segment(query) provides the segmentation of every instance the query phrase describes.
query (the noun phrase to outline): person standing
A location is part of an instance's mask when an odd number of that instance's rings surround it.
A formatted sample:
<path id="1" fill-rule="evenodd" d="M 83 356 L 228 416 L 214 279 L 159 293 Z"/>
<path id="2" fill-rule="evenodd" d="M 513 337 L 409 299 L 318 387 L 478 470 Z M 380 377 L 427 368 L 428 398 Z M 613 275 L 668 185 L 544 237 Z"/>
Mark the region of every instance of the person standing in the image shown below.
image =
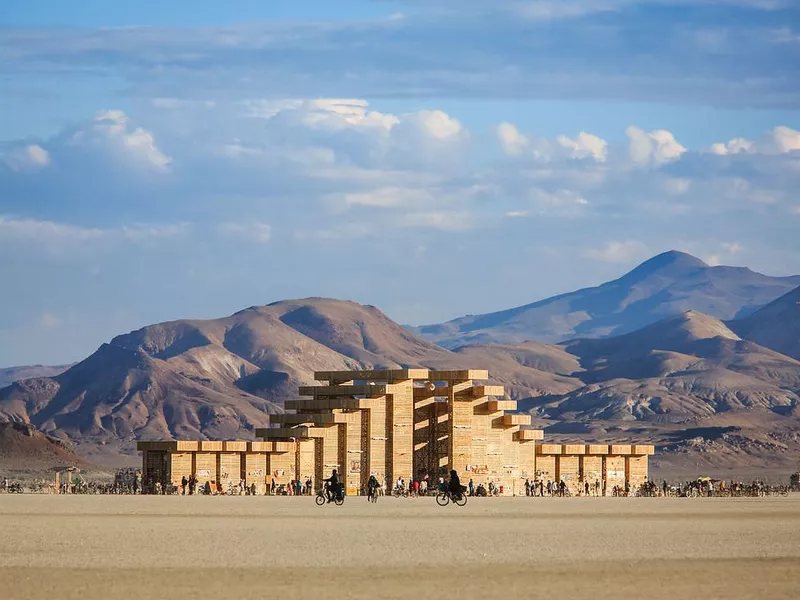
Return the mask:
<path id="1" fill-rule="evenodd" d="M 472 481 L 471 477 L 468 483 L 468 490 L 469 496 L 474 496 L 475 489 L 473 479 Z"/>
<path id="2" fill-rule="evenodd" d="M 186 495 L 186 490 L 188 483 L 188 481 L 185 475 L 183 475 L 181 481 L 181 493 L 182 495 Z"/>

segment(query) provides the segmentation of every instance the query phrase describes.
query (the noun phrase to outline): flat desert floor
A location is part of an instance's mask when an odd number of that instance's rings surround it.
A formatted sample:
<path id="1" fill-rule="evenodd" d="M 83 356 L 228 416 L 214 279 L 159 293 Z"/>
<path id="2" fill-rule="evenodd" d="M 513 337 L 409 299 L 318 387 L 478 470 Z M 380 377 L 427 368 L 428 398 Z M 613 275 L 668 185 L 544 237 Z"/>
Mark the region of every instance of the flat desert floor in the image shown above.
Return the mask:
<path id="1" fill-rule="evenodd" d="M 371 506 L 362 498 L 349 497 L 343 507 L 315 506 L 312 498 L 206 497 L 0 496 L 0 596 L 9 600 L 38 599 L 262 598 L 417 598 L 421 597 L 602 599 L 611 598 L 796 599 L 800 597 L 800 493 L 784 498 L 742 499 L 471 499 L 466 507 L 438 507 L 433 499 L 383 499 Z"/>

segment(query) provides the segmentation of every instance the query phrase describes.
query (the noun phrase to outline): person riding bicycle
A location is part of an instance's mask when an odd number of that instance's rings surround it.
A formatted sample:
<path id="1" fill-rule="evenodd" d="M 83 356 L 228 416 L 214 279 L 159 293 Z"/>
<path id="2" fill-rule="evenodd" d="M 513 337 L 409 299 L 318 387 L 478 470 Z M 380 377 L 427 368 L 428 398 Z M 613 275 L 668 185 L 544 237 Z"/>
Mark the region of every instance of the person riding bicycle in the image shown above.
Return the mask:
<path id="1" fill-rule="evenodd" d="M 449 487 L 449 491 L 453 499 L 459 499 L 463 493 L 462 488 L 458 474 L 455 470 L 451 470 L 450 473 Z"/>
<path id="2" fill-rule="evenodd" d="M 330 502 L 334 500 L 340 493 L 340 483 L 338 474 L 336 469 L 332 469 L 332 474 L 330 478 L 324 479 L 324 482 L 328 484 L 326 489 L 327 493 L 327 501 Z"/>
<path id="3" fill-rule="evenodd" d="M 372 498 L 373 496 L 377 496 L 377 490 L 379 486 L 379 482 L 374 474 L 371 474 L 367 484 L 368 498 Z"/>

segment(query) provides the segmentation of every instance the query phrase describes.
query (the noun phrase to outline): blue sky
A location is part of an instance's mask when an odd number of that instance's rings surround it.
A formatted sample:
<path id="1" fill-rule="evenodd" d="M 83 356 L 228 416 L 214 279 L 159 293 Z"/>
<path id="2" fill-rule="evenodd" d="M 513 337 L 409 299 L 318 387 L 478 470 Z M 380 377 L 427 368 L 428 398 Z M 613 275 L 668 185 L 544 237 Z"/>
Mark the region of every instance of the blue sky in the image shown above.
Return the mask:
<path id="1" fill-rule="evenodd" d="M 420 324 L 517 305 L 613 278 L 660 250 L 681 248 L 714 263 L 740 264 L 775 275 L 800 273 L 800 108 L 800 7 L 780 0 L 581 0 L 547 1 L 431 0 L 316 2 L 123 2 L 32 0 L 0 4 L 0 280 L 13 292 L 0 294 L 0 365 L 79 360 L 117 333 L 171 318 L 223 316 L 246 306 L 299 296 L 333 296 L 377 305 L 399 322 Z M 431 294 L 420 293 L 420 282 L 430 282 Z"/>

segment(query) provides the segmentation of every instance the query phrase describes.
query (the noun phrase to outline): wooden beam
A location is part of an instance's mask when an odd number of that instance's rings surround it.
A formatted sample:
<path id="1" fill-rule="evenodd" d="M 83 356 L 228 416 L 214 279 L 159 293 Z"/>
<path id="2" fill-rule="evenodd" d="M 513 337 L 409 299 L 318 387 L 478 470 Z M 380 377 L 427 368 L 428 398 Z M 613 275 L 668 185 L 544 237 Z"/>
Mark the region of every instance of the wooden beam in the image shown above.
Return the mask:
<path id="1" fill-rule="evenodd" d="M 479 398 L 487 396 L 497 396 L 501 397 L 505 396 L 505 391 L 504 386 L 496 385 L 482 385 L 478 386 L 475 386 L 472 393 L 475 398 Z"/>
<path id="2" fill-rule="evenodd" d="M 288 410 L 307 411 L 351 410 L 368 409 L 376 408 L 381 400 L 385 400 L 385 396 L 377 396 L 377 397 L 365 399 L 348 397 L 324 398 L 289 400 L 284 403 L 284 408 Z"/>
<path id="3" fill-rule="evenodd" d="M 446 381 L 450 382 L 470 380 L 489 380 L 488 370 L 477 370 L 471 369 L 469 370 L 452 370 L 430 371 L 427 378 L 431 381 Z"/>
<path id="4" fill-rule="evenodd" d="M 486 403 L 488 412 L 511 411 L 517 410 L 517 402 L 512 400 L 490 400 Z"/>
<path id="5" fill-rule="evenodd" d="M 518 441 L 524 442 L 527 441 L 539 441 L 544 439 L 544 431 L 536 429 L 526 429 L 516 432 L 514 438 Z"/>
<path id="6" fill-rule="evenodd" d="M 562 445 L 558 444 L 541 444 L 536 446 L 536 456 L 545 455 L 558 455 L 562 454 Z"/>
<path id="7" fill-rule="evenodd" d="M 317 398 L 321 397 L 356 396 L 371 396 L 369 397 L 383 396 L 394 391 L 393 385 L 348 385 L 346 386 L 301 386 L 299 389 L 299 395 Z"/>
<path id="8" fill-rule="evenodd" d="M 426 369 L 391 369 L 387 370 L 369 370 L 347 371 L 318 371 L 313 374 L 316 381 L 343 381 L 356 380 L 379 381 L 390 383 L 394 381 L 402 381 L 412 379 L 425 380 L 429 380 L 429 371 Z"/>
<path id="9" fill-rule="evenodd" d="M 525 425 L 531 425 L 531 415 L 527 414 L 505 414 L 499 418 L 493 420 L 494 424 L 507 427 Z"/>

